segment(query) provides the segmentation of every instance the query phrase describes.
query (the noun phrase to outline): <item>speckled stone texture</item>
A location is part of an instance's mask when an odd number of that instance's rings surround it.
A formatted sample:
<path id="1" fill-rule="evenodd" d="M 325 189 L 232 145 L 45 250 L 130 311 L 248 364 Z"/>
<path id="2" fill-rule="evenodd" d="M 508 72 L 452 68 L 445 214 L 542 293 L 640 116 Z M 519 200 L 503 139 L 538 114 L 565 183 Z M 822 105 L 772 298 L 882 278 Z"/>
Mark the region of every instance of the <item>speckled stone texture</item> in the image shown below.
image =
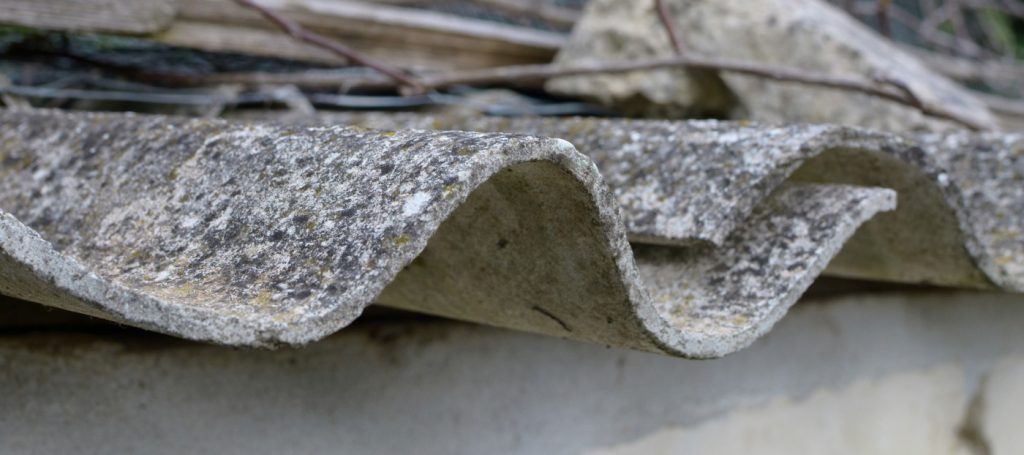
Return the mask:
<path id="1" fill-rule="evenodd" d="M 997 122 L 988 109 L 965 89 L 927 69 L 922 63 L 824 0 L 666 0 L 666 4 L 681 40 L 688 52 L 760 62 L 830 74 L 900 80 L 924 103 L 948 108 L 994 130 Z M 567 77 L 551 80 L 546 89 L 568 95 L 586 97 L 615 107 L 616 111 L 660 117 L 676 117 L 709 114 L 719 117 L 777 122 L 837 123 L 898 132 L 944 131 L 962 126 L 924 116 L 912 108 L 854 92 L 812 87 L 805 84 L 777 82 L 738 74 L 669 69 L 621 74 Z M 561 49 L 555 62 L 567 64 L 583 62 L 632 60 L 674 55 L 668 37 L 655 12 L 653 1 L 617 0 L 592 0 L 566 46 Z"/>
<path id="2" fill-rule="evenodd" d="M 345 122 L 382 127 L 283 126 L 126 115 L 34 111 L 0 113 L 0 266 L 0 293 L 185 337 L 237 345 L 302 344 L 343 328 L 371 302 L 499 326 L 689 357 L 715 357 L 735 351 L 767 331 L 838 252 L 837 273 L 869 275 L 893 271 L 861 262 L 883 252 L 914 267 L 889 278 L 910 280 L 916 272 L 929 280 L 985 286 L 1000 280 L 1019 284 L 1020 236 L 993 245 L 983 232 L 1019 226 L 1019 194 L 982 176 L 984 163 L 954 160 L 957 136 L 932 137 L 924 148 L 900 138 L 835 127 L 771 127 L 713 122 L 628 122 L 612 120 L 514 120 L 375 115 L 348 117 Z M 973 149 L 990 147 L 994 164 L 1019 155 L 1019 137 L 964 137 Z M 520 133 L 429 132 L 406 129 L 413 126 L 508 131 Z M 900 191 L 901 209 L 856 229 L 879 212 L 894 208 L 896 193 L 879 185 Z M 986 210 L 1009 214 L 994 222 L 971 223 Z M 904 257 L 915 248 L 939 248 L 931 257 Z M 573 140 L 589 159 L 563 140 L 524 135 L 525 131 Z M 859 172 L 835 176 L 833 159 Z M 1001 178 L 1020 175 L 1019 164 L 1010 167 Z M 915 227 L 900 223 L 926 214 Z M 627 236 L 644 245 L 632 249 Z M 310 120 L 334 124 L 341 118 Z M 916 244 L 905 239 L 926 233 Z"/>
<path id="3" fill-rule="evenodd" d="M 891 281 L 1024 291 L 1024 135 L 965 132 L 900 136 L 832 125 L 773 126 L 738 122 L 699 121 L 681 122 L 607 119 L 491 118 L 465 114 L 441 114 L 335 113 L 304 119 L 309 124 L 346 124 L 372 128 L 424 128 L 512 132 L 564 138 L 594 160 L 616 195 L 632 242 L 680 246 L 697 241 L 721 244 L 782 181 L 821 182 L 892 188 L 899 193 L 899 208 L 869 221 L 830 264 L 826 274 Z M 253 114 L 257 118 L 270 119 L 273 115 Z"/>

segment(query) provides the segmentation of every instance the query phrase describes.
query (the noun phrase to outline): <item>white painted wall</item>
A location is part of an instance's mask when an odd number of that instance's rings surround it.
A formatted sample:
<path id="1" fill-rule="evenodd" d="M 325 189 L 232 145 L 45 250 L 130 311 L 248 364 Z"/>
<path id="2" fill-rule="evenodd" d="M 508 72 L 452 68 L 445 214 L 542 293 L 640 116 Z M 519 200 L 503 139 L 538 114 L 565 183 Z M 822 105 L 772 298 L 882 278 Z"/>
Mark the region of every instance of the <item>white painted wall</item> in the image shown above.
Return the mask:
<path id="1" fill-rule="evenodd" d="M 612 453 L 762 454 L 781 453 L 932 454 L 1023 453 L 1019 409 L 1024 399 L 1024 296 L 961 293 L 851 297 L 801 303 L 764 339 L 738 354 L 712 361 L 689 361 L 462 324 L 438 322 L 366 323 L 300 350 L 250 351 L 201 345 L 145 335 L 125 339 L 63 332 L 31 335 L 20 333 L 0 335 L 0 453 Z"/>

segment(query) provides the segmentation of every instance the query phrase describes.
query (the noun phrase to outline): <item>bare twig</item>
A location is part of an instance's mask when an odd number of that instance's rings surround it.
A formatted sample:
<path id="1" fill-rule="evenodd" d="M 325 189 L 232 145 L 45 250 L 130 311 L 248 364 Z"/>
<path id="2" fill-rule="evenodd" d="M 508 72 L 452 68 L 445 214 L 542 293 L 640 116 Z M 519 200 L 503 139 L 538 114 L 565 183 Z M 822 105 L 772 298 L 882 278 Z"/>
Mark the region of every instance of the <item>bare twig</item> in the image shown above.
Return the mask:
<path id="1" fill-rule="evenodd" d="M 551 64 L 507 66 L 419 77 L 419 82 L 424 89 L 439 89 L 461 85 L 520 84 L 543 81 L 559 77 L 601 74 L 610 74 L 671 68 L 686 68 L 730 72 L 783 82 L 799 83 L 861 93 L 888 100 L 917 109 L 926 115 L 956 122 L 975 130 L 985 129 L 985 126 L 955 112 L 924 103 L 901 82 L 887 79 L 871 80 L 859 77 L 829 74 L 722 57 L 711 57 L 688 53 L 671 57 L 621 62 L 594 62 L 563 66 Z M 211 75 L 217 83 L 257 81 L 261 83 L 292 84 L 303 87 L 324 89 L 342 87 L 365 89 L 386 89 L 395 87 L 395 82 L 377 77 L 355 77 L 348 75 L 325 73 L 272 74 L 250 73 Z M 203 83 L 203 76 L 182 76 L 168 75 L 171 80 L 192 84 Z"/>
<path id="2" fill-rule="evenodd" d="M 6 107 L 13 109 L 18 108 L 31 108 L 31 104 L 22 97 L 9 93 L 1 91 L 12 86 L 11 81 L 4 75 L 0 73 L 0 99 Z"/>
<path id="3" fill-rule="evenodd" d="M 1024 99 L 1014 99 L 997 96 L 981 93 L 975 93 L 975 96 L 980 100 L 985 103 L 990 110 L 996 113 L 1008 116 L 1024 119 Z"/>
<path id="4" fill-rule="evenodd" d="M 233 104 L 240 101 L 267 101 L 268 97 L 253 98 L 249 97 L 230 97 L 223 93 L 200 93 L 125 91 L 72 89 L 57 88 L 16 86 L 0 87 L 0 94 L 13 95 L 29 98 L 52 99 L 68 99 L 115 102 L 126 102 L 150 104 L 188 105 L 197 106 L 213 106 L 219 104 Z"/>
<path id="5" fill-rule="evenodd" d="M 295 39 L 320 47 L 345 58 L 355 64 L 371 68 L 387 76 L 397 82 L 400 87 L 408 88 L 414 93 L 423 93 L 424 88 L 418 81 L 398 70 L 382 63 L 378 62 L 343 44 L 327 37 L 308 31 L 298 24 L 251 0 L 233 0 L 238 4 L 252 9 L 258 12 L 269 21 Z"/>
<path id="6" fill-rule="evenodd" d="M 476 0 L 477 3 L 491 7 L 499 11 L 523 17 L 534 18 L 553 26 L 565 28 L 570 28 L 581 18 L 581 13 L 576 10 L 560 7 L 544 1 L 526 2 L 514 0 Z"/>
<path id="7" fill-rule="evenodd" d="M 1020 18 L 1024 18 L 1024 5 L 1019 2 L 1012 0 L 1000 0 L 999 3 L 1007 12 Z"/>
<path id="8" fill-rule="evenodd" d="M 203 110 L 201 115 L 206 118 L 216 118 L 220 116 L 231 103 L 228 101 L 237 99 L 244 89 L 243 85 L 235 84 L 225 84 L 215 88 L 211 97 L 214 101 L 207 105 Z"/>
<path id="9" fill-rule="evenodd" d="M 304 116 L 313 115 L 316 111 L 315 107 L 308 97 L 297 87 L 293 85 L 282 85 L 278 86 L 267 86 L 261 87 L 262 91 L 269 92 L 273 98 L 286 105 L 291 112 L 297 114 Z"/>
<path id="10" fill-rule="evenodd" d="M 950 9 L 946 5 L 936 6 L 934 1 L 926 1 L 921 2 L 922 10 L 920 16 L 924 19 L 919 19 L 918 14 L 906 10 L 897 3 L 889 2 L 886 6 L 886 17 L 890 30 L 894 24 L 899 24 L 914 32 L 920 40 L 930 48 L 949 52 L 977 57 L 989 56 L 991 52 L 965 37 L 944 33 L 939 30 L 939 25 L 950 19 Z M 862 17 L 878 17 L 880 5 L 872 0 L 863 2 L 855 2 L 852 11 L 855 16 Z"/>
<path id="11" fill-rule="evenodd" d="M 675 27 L 669 12 L 665 0 L 654 0 L 657 13 L 662 25 L 669 37 L 674 50 L 677 54 L 681 54 L 684 52 L 684 48 Z"/>
<path id="12" fill-rule="evenodd" d="M 959 0 L 946 0 L 944 6 L 948 12 L 948 17 L 953 27 L 954 33 L 958 38 L 968 41 L 970 41 L 969 34 L 963 13 L 963 8 Z"/>
<path id="13" fill-rule="evenodd" d="M 883 73 L 877 73 L 872 76 L 872 80 L 878 83 L 892 86 L 904 94 L 907 98 L 908 104 L 919 109 L 924 106 L 923 101 L 919 99 L 910 87 L 903 81 L 890 75 Z"/>
<path id="14" fill-rule="evenodd" d="M 292 72 L 227 72 L 203 74 L 130 70 L 122 71 L 127 77 L 170 85 L 195 87 L 222 84 L 242 84 L 253 87 L 265 85 L 292 85 L 308 89 L 338 90 L 343 93 L 349 92 L 351 88 L 393 88 L 394 84 L 375 74 L 369 74 L 365 71 L 348 71 L 366 69 L 361 67 L 347 67 L 334 70 L 307 70 Z"/>
<path id="15" fill-rule="evenodd" d="M 978 57 L 991 53 L 970 39 L 966 32 L 959 6 L 952 1 L 947 1 L 921 21 L 917 33 L 923 38 L 934 44 L 948 48 L 958 53 L 972 57 Z M 952 25 L 954 33 L 949 35 L 940 31 L 939 25 L 947 21 Z"/>
<path id="16" fill-rule="evenodd" d="M 920 23 L 918 17 L 902 7 L 898 4 L 893 4 L 890 2 L 886 7 L 886 20 L 891 31 L 892 25 L 898 24 L 919 34 Z M 879 6 L 872 3 L 855 3 L 851 10 L 851 14 L 857 17 L 868 17 L 873 16 L 878 17 Z"/>
<path id="17" fill-rule="evenodd" d="M 1024 80 L 1024 64 L 1008 61 L 991 59 L 977 60 L 958 57 L 906 47 L 904 50 L 911 52 L 931 69 L 950 78 L 962 83 L 982 83 L 1005 95 L 1014 96 L 1024 96 L 1024 87 L 1021 86 L 1020 81 Z"/>
<path id="18" fill-rule="evenodd" d="M 54 88 L 35 86 L 9 86 L 0 88 L 0 96 L 13 95 L 28 98 L 59 100 L 83 100 L 183 106 L 196 106 L 217 109 L 247 103 L 283 103 L 294 111 L 309 111 L 313 104 L 344 108 L 367 109 L 389 109 L 418 107 L 447 104 L 459 104 L 463 102 L 462 97 L 433 93 L 410 96 L 361 96 L 318 94 L 307 96 L 291 89 L 282 90 L 272 87 L 262 87 L 255 92 L 235 93 L 228 91 L 212 91 L 205 93 L 190 91 L 99 90 Z"/>
<path id="19" fill-rule="evenodd" d="M 882 74 L 872 75 L 872 82 L 893 87 L 899 94 L 853 79 L 833 76 L 808 74 L 804 72 L 798 73 L 790 70 L 754 64 L 749 61 L 734 61 L 721 60 L 708 62 L 713 68 L 705 68 L 710 70 L 727 71 L 786 82 L 799 82 L 862 92 L 896 101 L 934 117 L 939 117 L 969 126 L 973 129 L 983 129 L 970 119 L 965 119 L 947 111 L 928 107 L 913 91 L 906 83 L 896 78 Z M 683 47 L 665 0 L 654 0 L 654 8 L 660 21 L 668 34 L 677 55 L 686 57 Z M 893 0 L 879 0 L 878 7 L 879 29 L 888 38 L 892 38 L 889 21 L 889 10 Z M 691 69 L 699 69 L 700 65 L 693 63 L 685 66 Z"/>
<path id="20" fill-rule="evenodd" d="M 926 115 L 959 123 L 971 129 L 978 130 L 986 129 L 986 126 L 950 110 L 924 103 L 903 86 L 892 87 L 893 82 L 887 82 L 883 85 L 857 77 L 834 75 L 727 58 L 682 54 L 675 57 L 627 62 L 601 63 L 585 63 L 572 66 L 538 65 L 509 66 L 423 78 L 423 85 L 429 88 L 439 88 L 457 85 L 479 85 L 522 82 L 532 80 L 545 80 L 557 77 L 596 74 L 607 74 L 678 67 L 730 72 L 783 82 L 801 83 L 862 93 L 884 99 L 915 108 Z"/>
<path id="21" fill-rule="evenodd" d="M 877 4 L 877 11 L 876 11 L 879 29 L 880 34 L 881 34 L 887 38 L 892 38 L 891 31 L 890 14 L 891 0 L 879 0 Z"/>

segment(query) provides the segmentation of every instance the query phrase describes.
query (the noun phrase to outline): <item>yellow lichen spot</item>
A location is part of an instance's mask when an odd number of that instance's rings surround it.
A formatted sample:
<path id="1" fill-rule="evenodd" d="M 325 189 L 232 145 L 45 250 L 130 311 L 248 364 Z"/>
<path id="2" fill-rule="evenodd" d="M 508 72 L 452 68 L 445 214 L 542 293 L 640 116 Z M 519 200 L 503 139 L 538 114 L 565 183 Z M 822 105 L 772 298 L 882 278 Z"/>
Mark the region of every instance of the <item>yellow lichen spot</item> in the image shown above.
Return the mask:
<path id="1" fill-rule="evenodd" d="M 278 322 L 286 323 L 292 321 L 296 318 L 296 314 L 292 312 L 280 312 L 273 315 L 272 319 Z"/>
<path id="2" fill-rule="evenodd" d="M 396 131 L 384 131 L 379 134 L 384 137 L 391 137 L 395 135 L 396 135 Z"/>
<path id="3" fill-rule="evenodd" d="M 311 220 L 306 223 L 304 227 L 308 231 L 312 231 L 316 229 L 317 224 L 313 221 Z"/>
<path id="4" fill-rule="evenodd" d="M 1011 255 L 1005 255 L 997 258 L 993 261 L 998 265 L 1001 266 L 1005 266 L 1010 264 L 1014 262 L 1014 257 Z"/>
<path id="5" fill-rule="evenodd" d="M 167 178 L 169 181 L 173 181 L 177 180 L 178 176 L 178 169 L 174 167 L 168 174 Z"/>
<path id="6" fill-rule="evenodd" d="M 252 304 L 261 308 L 265 308 L 269 306 L 272 302 L 272 297 L 270 292 L 266 290 L 261 290 L 252 300 Z"/>
<path id="7" fill-rule="evenodd" d="M 176 296 L 189 297 L 196 293 L 195 286 L 191 283 L 186 283 L 182 285 L 171 290 L 170 293 Z"/>
<path id="8" fill-rule="evenodd" d="M 747 119 L 742 119 L 737 121 L 737 124 L 742 127 L 747 127 L 751 125 L 751 120 Z"/>
<path id="9" fill-rule="evenodd" d="M 1020 234 L 1019 230 L 1008 228 L 997 228 L 990 231 L 989 232 L 990 235 L 1000 240 L 1012 240 L 1017 238 Z M 1002 214 L 997 214 L 998 218 L 1003 218 Z"/>
<path id="10" fill-rule="evenodd" d="M 129 253 L 128 258 L 129 261 L 138 261 L 143 259 L 148 256 L 146 255 L 148 254 L 141 250 L 134 250 Z"/>
<path id="11" fill-rule="evenodd" d="M 394 244 L 396 247 L 400 247 L 404 245 L 409 243 L 412 239 L 407 235 L 402 234 L 404 235 L 395 236 L 392 240 Z"/>
<path id="12" fill-rule="evenodd" d="M 20 162 L 15 165 L 16 169 L 20 170 L 24 170 L 30 166 L 34 163 L 34 156 L 30 155 L 25 155 L 20 161 Z"/>
<path id="13" fill-rule="evenodd" d="M 443 189 L 442 195 L 444 199 L 449 199 L 455 195 L 460 187 L 459 183 L 454 183 L 452 184 L 446 185 Z"/>
<path id="14" fill-rule="evenodd" d="M 742 315 L 734 315 L 730 320 L 731 324 L 738 326 L 742 326 L 748 324 L 749 320 L 748 316 Z"/>
<path id="15" fill-rule="evenodd" d="M 467 147 L 463 147 L 456 150 L 456 154 L 460 156 L 468 156 L 473 154 L 477 152 L 476 151 L 472 149 Z"/>

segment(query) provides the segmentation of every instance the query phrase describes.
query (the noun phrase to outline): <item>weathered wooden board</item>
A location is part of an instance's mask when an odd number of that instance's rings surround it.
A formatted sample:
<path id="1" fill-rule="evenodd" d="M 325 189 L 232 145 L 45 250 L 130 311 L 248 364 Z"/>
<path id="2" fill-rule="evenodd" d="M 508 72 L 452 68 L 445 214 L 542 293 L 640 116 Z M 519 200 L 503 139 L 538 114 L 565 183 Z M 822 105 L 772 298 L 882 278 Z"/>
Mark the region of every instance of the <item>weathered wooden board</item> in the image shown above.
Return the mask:
<path id="1" fill-rule="evenodd" d="M 156 32 L 168 26 L 174 19 L 178 8 L 176 0 L 3 0 L 0 4 L 0 24 L 71 31 L 106 32 L 128 34 L 144 34 Z"/>
<path id="2" fill-rule="evenodd" d="M 285 1 L 281 0 L 263 0 L 262 4 L 275 10 L 313 31 L 337 39 L 363 52 L 396 66 L 427 69 L 480 68 L 504 65 L 549 62 L 565 38 L 561 34 L 536 30 L 430 11 L 363 3 L 314 0 Z M 344 64 L 345 60 L 308 45 L 295 42 L 254 12 L 239 6 L 230 0 L 183 0 L 181 5 L 179 17 L 167 30 L 154 37 L 161 42 L 214 51 L 230 51 L 259 55 Z"/>

